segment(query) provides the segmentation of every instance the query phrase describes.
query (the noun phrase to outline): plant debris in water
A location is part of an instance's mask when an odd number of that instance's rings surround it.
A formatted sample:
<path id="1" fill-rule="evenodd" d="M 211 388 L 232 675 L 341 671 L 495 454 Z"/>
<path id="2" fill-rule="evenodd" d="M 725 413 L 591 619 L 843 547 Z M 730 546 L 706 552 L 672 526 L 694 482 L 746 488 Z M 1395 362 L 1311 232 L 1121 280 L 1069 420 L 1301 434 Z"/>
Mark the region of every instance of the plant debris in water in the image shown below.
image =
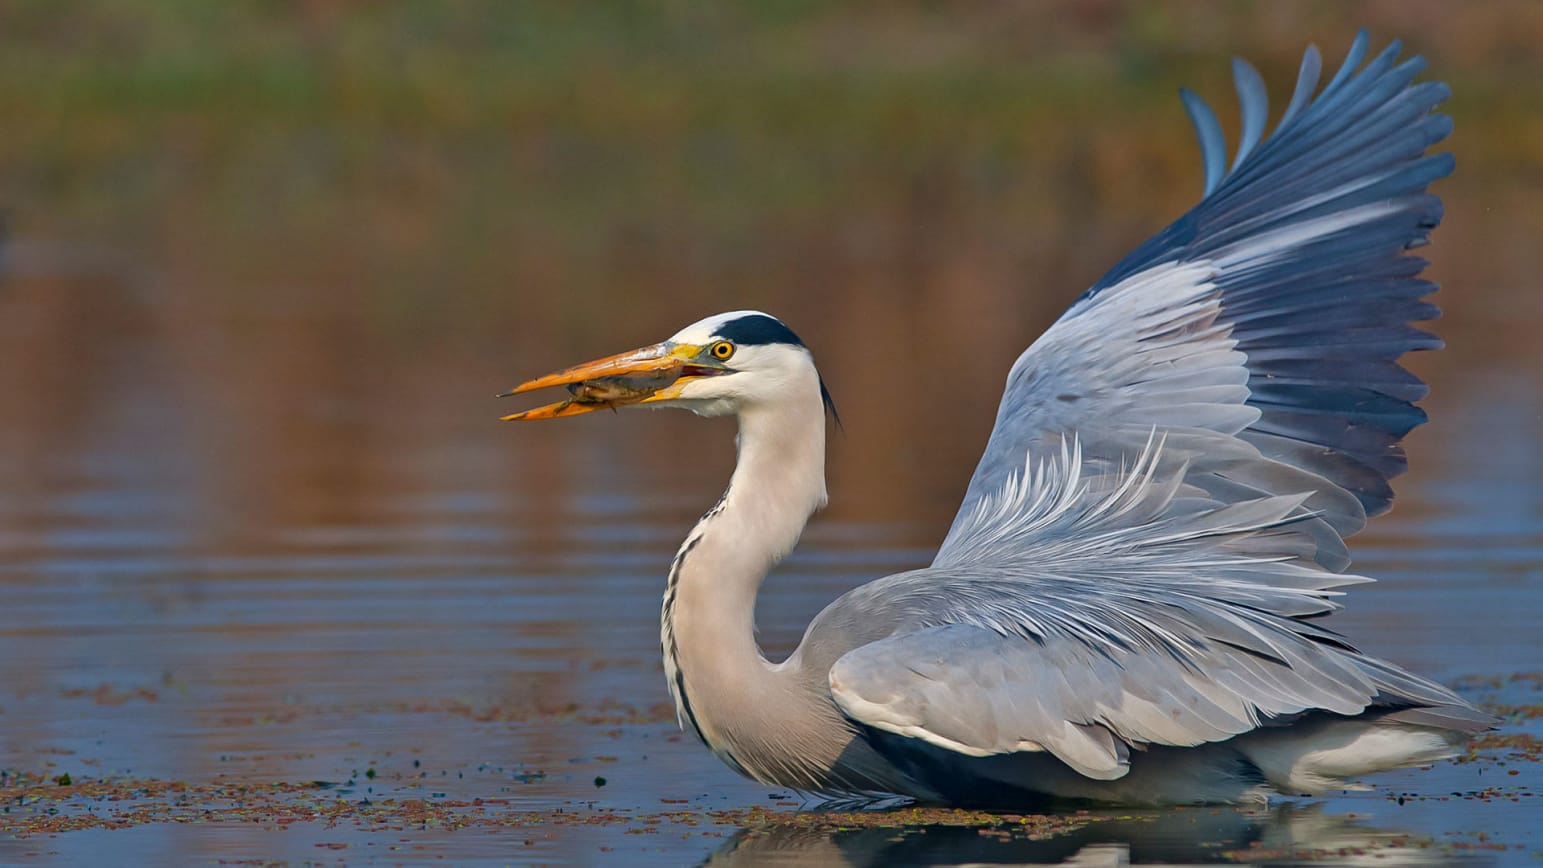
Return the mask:
<path id="1" fill-rule="evenodd" d="M 834 836 L 887 828 L 905 836 L 930 828 L 976 829 L 981 836 L 1023 841 L 1053 838 L 1109 820 L 1139 823 L 1148 817 L 1082 810 L 1048 814 L 1008 813 L 906 806 L 869 810 L 803 810 L 785 794 L 773 794 L 774 806 L 711 810 L 698 799 L 660 798 L 664 810 L 632 810 L 583 801 L 532 809 L 529 798 L 451 798 L 444 792 L 359 789 L 360 783 L 381 784 L 403 777 L 377 771 L 373 762 L 349 775 L 347 782 L 172 781 L 124 776 L 91 777 L 78 769 L 38 771 L 0 770 L 0 834 L 19 839 L 93 829 L 123 829 L 155 824 L 241 824 L 274 831 L 312 822 L 364 832 L 541 829 L 541 837 L 562 836 L 562 830 L 596 826 L 621 826 L 625 834 L 674 833 L 724 839 L 738 833 L 741 847 L 791 833 Z M 1502 728 L 1477 738 L 1457 764 L 1477 763 L 1486 786 L 1459 792 L 1386 793 L 1387 800 L 1402 807 L 1410 802 L 1514 803 L 1535 800 L 1539 795 L 1521 770 L 1543 759 L 1543 739 L 1527 730 L 1543 715 L 1543 706 L 1517 701 L 1516 689 L 1543 690 L 1543 676 L 1524 674 L 1502 679 L 1464 680 L 1470 692 L 1507 691 L 1508 705 L 1492 694 L 1483 704 L 1503 718 Z M 519 723 L 553 717 L 591 727 L 658 722 L 669 710 L 602 703 L 594 709 L 575 707 L 509 709 L 449 703 L 398 708 L 399 712 L 437 711 L 485 722 Z M 1273 848 L 1256 843 L 1220 855 L 1243 861 L 1342 859 L 1344 852 Z M 1442 840 L 1439 847 L 1467 851 L 1499 846 L 1479 832 L 1472 839 Z M 1433 842 L 1408 836 L 1392 836 L 1377 842 L 1376 848 L 1431 847 Z M 543 771 L 516 771 L 504 777 L 519 784 L 538 783 L 548 776 Z M 120 691 L 87 691 L 89 698 L 117 700 Z M 608 787 L 607 777 L 592 778 L 595 789 Z M 613 764 L 619 757 L 605 755 L 594 760 Z M 428 773 L 412 772 L 405 780 L 417 781 Z"/>

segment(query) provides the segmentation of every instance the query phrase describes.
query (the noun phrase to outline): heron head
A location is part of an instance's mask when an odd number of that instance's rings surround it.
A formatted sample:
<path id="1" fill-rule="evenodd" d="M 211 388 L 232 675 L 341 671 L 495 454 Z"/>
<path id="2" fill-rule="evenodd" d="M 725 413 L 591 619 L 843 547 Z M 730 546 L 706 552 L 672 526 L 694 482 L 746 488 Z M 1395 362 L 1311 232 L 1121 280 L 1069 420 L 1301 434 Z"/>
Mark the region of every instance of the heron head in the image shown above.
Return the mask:
<path id="1" fill-rule="evenodd" d="M 817 391 L 825 407 L 834 414 L 834 406 L 814 366 L 811 353 L 795 333 L 775 317 L 756 311 L 734 311 L 709 317 L 684 328 L 663 342 L 577 365 L 523 383 L 500 397 L 553 386 L 566 386 L 571 396 L 567 400 L 503 417 L 504 421 L 526 421 L 576 415 L 599 409 L 631 406 L 684 408 L 704 416 L 734 415 L 751 406 L 768 406 L 805 398 Z"/>

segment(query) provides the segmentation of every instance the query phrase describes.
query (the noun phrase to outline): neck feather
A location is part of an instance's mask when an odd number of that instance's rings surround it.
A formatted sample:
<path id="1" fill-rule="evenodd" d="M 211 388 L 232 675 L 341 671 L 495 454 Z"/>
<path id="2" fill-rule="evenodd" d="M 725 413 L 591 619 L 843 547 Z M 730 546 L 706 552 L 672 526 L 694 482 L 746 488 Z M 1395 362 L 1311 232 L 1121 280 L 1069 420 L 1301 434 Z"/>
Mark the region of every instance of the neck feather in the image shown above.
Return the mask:
<path id="1" fill-rule="evenodd" d="M 740 414 L 737 468 L 721 499 L 696 525 L 675 557 L 663 606 L 661 634 L 665 667 L 682 726 L 691 725 L 707 745 L 738 770 L 765 781 L 783 777 L 775 767 L 781 761 L 767 753 L 787 735 L 777 730 L 780 713 L 808 700 L 789 674 L 766 660 L 755 640 L 754 613 L 758 588 L 769 570 L 791 551 L 812 512 L 824 504 L 824 415 L 816 378 L 807 392 L 810 400 L 746 410 Z"/>

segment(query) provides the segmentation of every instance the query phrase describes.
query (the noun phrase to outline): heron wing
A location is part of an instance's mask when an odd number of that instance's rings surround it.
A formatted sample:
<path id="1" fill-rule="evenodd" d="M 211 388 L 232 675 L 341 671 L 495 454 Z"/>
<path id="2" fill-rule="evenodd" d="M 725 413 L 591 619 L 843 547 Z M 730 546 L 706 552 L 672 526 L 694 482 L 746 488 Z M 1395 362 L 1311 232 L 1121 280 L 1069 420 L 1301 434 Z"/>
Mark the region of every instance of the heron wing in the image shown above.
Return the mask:
<path id="1" fill-rule="evenodd" d="M 1338 73 L 1315 98 L 1320 57 L 1309 48 L 1290 104 L 1271 138 L 1263 138 L 1265 96 L 1257 75 L 1241 60 L 1234 66 L 1244 117 L 1242 143 L 1229 170 L 1216 118 L 1199 98 L 1183 93 L 1201 142 L 1207 189 L 1200 205 L 1131 254 L 1085 294 L 1014 363 L 989 442 L 950 532 L 930 568 L 863 586 L 827 611 L 855 632 L 880 621 L 893 629 L 842 656 L 829 671 L 832 695 L 847 714 L 862 722 L 974 756 L 1043 748 L 1092 778 L 1121 776 L 1132 744 L 1194 745 L 1315 709 L 1353 715 L 1372 707 L 1411 709 L 1426 722 L 1472 731 L 1488 720 L 1445 689 L 1361 654 L 1309 619 L 1337 609 L 1335 587 L 1355 582 L 1342 540 L 1390 504 L 1389 479 L 1406 468 L 1399 440 L 1426 417 L 1414 404 L 1427 390 L 1397 362 L 1406 351 L 1440 346 L 1438 340 L 1409 324 L 1439 314 L 1421 299 L 1435 287 L 1417 278 L 1425 261 L 1407 255 L 1441 219 L 1441 205 L 1425 188 L 1452 170 L 1451 155 L 1426 153 L 1450 132 L 1450 121 L 1431 112 L 1449 93 L 1442 83 L 1413 83 L 1423 61 L 1396 62 L 1396 42 L 1363 67 L 1368 37 L 1361 33 Z"/>
<path id="2" fill-rule="evenodd" d="M 1072 436 L 1079 440 L 1083 477 L 1121 473 L 1155 430 L 1166 439 L 1165 460 L 1186 464 L 1176 510 L 1201 509 L 1277 495 L 1304 494 L 1317 519 L 1299 524 L 1298 534 L 1312 536 L 1320 564 L 1338 570 L 1349 564 L 1341 541 L 1390 505 L 1389 479 L 1407 467 L 1398 440 L 1427 417 L 1412 403 L 1425 395 L 1426 386 L 1397 363 L 1406 351 L 1439 347 L 1440 341 L 1409 324 L 1438 316 L 1437 308 L 1421 300 L 1435 285 L 1417 278 L 1425 260 L 1406 255 L 1441 220 L 1441 203 L 1425 189 L 1452 170 L 1452 155 L 1426 153 L 1450 132 L 1450 120 L 1431 111 L 1449 94 L 1441 82 L 1412 83 L 1425 64 L 1417 57 L 1398 64 L 1396 42 L 1358 71 L 1368 44 L 1363 31 L 1334 79 L 1314 98 L 1320 59 L 1313 47 L 1306 52 L 1294 97 L 1272 136 L 1261 139 L 1267 102 L 1257 74 L 1243 61 L 1234 62 L 1243 119 L 1243 139 L 1229 171 L 1221 131 L 1208 106 L 1186 90 L 1182 97 L 1199 134 L 1206 177 L 1205 196 L 1195 208 L 1121 261 L 1015 361 L 992 432 L 936 565 L 976 562 L 981 534 L 1011 537 L 992 523 L 1021 527 L 1012 512 L 982 513 L 1028 459 L 1056 454 Z"/>
<path id="3" fill-rule="evenodd" d="M 980 757 L 1028 751 L 1047 751 L 1084 776 L 1101 780 L 1119 779 L 1129 770 L 1131 751 L 1151 745 L 1190 746 L 1224 740 L 1270 722 L 1286 722 L 1307 711 L 1322 710 L 1354 716 L 1394 692 L 1402 697 L 1389 709 L 1419 709 L 1421 723 L 1473 733 L 1494 723 L 1442 688 L 1374 659 L 1336 653 L 1329 648 L 1289 640 L 1289 660 L 1256 653 L 1251 646 L 1283 639 L 1263 622 L 1244 619 L 1213 621 L 1188 613 L 1175 616 L 1171 628 L 1205 628 L 1178 658 L 1142 649 L 1107 651 L 1070 637 L 1005 634 L 975 624 L 949 624 L 893 636 L 847 653 L 830 671 L 831 692 L 842 712 L 864 724 L 967 756 Z M 1226 635 L 1239 635 L 1246 644 L 1231 646 Z"/>
<path id="4" fill-rule="evenodd" d="M 1000 541 L 980 537 L 987 561 L 926 568 L 877 580 L 842 597 L 811 629 L 849 635 L 873 622 L 890 625 L 890 633 L 841 655 L 828 674 L 832 697 L 853 720 L 971 756 L 1045 749 L 1088 777 L 1108 779 L 1125 774 L 1131 745 L 1191 746 L 1229 737 L 1313 710 L 1352 716 L 1374 708 L 1417 716 L 1430 725 L 1475 732 L 1491 722 L 1447 689 L 1362 654 L 1312 618 L 1335 609 L 1333 588 L 1365 579 L 1324 569 L 1297 527 L 1313 518 L 1301 510 L 1305 495 L 1267 497 L 1203 510 L 1174 510 L 1184 479 L 1183 465 L 1164 478 L 1161 440 L 1146 443 L 1124 474 L 1083 478 L 1076 443 L 1022 474 L 1014 474 L 996 498 L 1015 504 L 1031 542 L 1010 542 L 1003 557 L 989 554 Z"/>

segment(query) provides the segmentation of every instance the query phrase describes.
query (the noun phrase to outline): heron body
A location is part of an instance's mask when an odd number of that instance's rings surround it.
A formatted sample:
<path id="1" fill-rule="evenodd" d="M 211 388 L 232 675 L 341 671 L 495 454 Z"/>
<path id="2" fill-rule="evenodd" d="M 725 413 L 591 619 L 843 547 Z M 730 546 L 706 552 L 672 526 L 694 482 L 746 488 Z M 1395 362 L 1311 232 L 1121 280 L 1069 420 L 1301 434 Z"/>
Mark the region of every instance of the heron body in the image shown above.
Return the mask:
<path id="1" fill-rule="evenodd" d="M 1236 802 L 1278 792 L 1315 794 L 1367 773 L 1446 758 L 1494 721 L 1445 688 L 1357 650 L 1318 620 L 1338 608 L 1336 588 L 1369 580 L 1350 574 L 1344 540 L 1391 503 L 1390 479 L 1406 468 L 1399 440 L 1423 419 L 1424 385 L 1397 364 L 1403 353 L 1440 344 L 1410 323 L 1435 317 L 1421 260 L 1407 255 L 1440 220 L 1440 202 L 1425 189 L 1452 169 L 1451 155 L 1427 153 L 1451 128 L 1433 109 L 1448 93 L 1441 83 L 1412 83 L 1423 62 L 1396 63 L 1396 43 L 1366 65 L 1364 32 L 1331 82 L 1315 97 L 1320 57 L 1309 48 L 1291 104 L 1266 140 L 1264 87 L 1247 64 L 1234 65 L 1243 114 L 1242 142 L 1229 169 L 1218 123 L 1202 101 L 1183 93 L 1201 140 L 1207 183 L 1201 204 L 1125 259 L 1083 295 L 1012 367 L 993 431 L 949 533 L 930 567 L 881 578 L 843 595 L 819 614 L 786 661 L 769 662 L 754 640 L 754 605 L 763 577 L 793 548 L 809 516 L 826 502 L 824 459 L 828 398 L 808 347 L 783 323 L 764 313 L 740 310 L 703 319 L 661 343 L 532 379 L 513 392 L 567 384 L 575 399 L 507 417 L 518 420 L 574 415 L 605 406 L 673 407 L 739 419 L 738 462 L 727 489 L 686 538 L 670 569 L 660 619 L 664 666 L 681 722 L 732 768 L 765 783 L 821 794 L 902 795 L 929 802 L 1019 806 L 1050 798 L 1127 803 Z"/>

